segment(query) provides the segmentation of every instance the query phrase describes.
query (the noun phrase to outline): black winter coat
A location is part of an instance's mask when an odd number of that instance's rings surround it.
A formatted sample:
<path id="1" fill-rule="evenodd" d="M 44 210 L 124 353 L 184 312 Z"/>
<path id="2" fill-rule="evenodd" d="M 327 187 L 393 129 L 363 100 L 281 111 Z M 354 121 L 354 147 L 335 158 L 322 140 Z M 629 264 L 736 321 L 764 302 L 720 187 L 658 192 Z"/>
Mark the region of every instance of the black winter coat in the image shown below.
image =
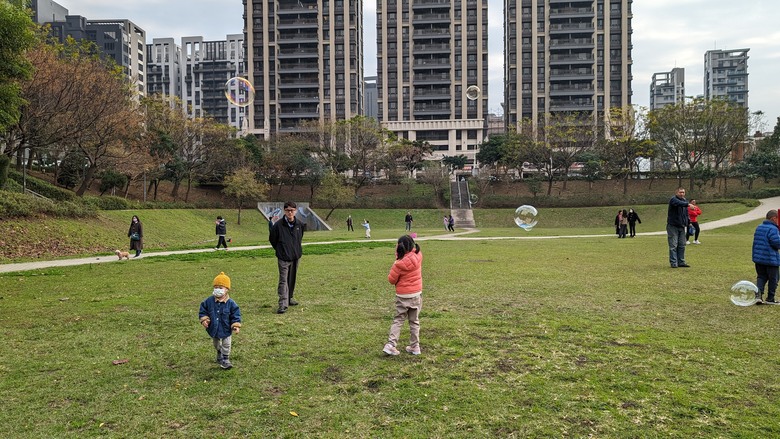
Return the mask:
<path id="1" fill-rule="evenodd" d="M 283 217 L 271 226 L 269 237 L 269 242 L 275 250 L 276 257 L 281 260 L 286 261 L 293 261 L 301 258 L 302 254 L 302 240 L 305 229 L 305 224 L 303 224 L 296 218 L 292 224 L 288 223 L 286 217 Z"/>

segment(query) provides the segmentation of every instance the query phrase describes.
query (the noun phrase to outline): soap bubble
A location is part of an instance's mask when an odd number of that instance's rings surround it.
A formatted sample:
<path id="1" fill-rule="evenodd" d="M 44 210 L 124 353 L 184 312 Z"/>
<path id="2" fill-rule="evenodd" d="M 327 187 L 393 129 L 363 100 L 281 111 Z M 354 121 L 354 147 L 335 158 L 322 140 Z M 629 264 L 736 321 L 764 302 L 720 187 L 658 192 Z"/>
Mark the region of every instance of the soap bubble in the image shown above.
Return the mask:
<path id="1" fill-rule="evenodd" d="M 515 224 L 526 231 L 530 231 L 537 223 L 537 219 L 538 212 L 536 208 L 532 206 L 528 205 L 522 205 L 515 210 L 514 220 Z"/>
<path id="2" fill-rule="evenodd" d="M 245 107 L 251 105 L 255 97 L 255 90 L 251 83 L 247 79 L 240 77 L 234 77 L 225 82 L 225 95 L 229 102 L 239 107 Z"/>
<path id="3" fill-rule="evenodd" d="M 749 281 L 744 280 L 736 283 L 731 287 L 731 302 L 739 306 L 750 306 L 757 303 L 757 299 L 758 289 L 756 285 Z"/>

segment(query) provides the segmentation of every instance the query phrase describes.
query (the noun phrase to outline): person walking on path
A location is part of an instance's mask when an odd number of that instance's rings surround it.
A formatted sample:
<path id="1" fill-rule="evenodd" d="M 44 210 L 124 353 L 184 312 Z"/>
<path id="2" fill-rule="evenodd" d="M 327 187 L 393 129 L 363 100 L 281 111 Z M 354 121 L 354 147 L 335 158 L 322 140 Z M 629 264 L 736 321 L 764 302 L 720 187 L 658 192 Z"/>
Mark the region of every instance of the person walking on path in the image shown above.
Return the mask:
<path id="1" fill-rule="evenodd" d="M 284 205 L 284 216 L 272 226 L 269 236 L 269 242 L 274 249 L 278 262 L 279 277 L 278 286 L 278 306 L 277 313 L 282 314 L 286 312 L 289 306 L 294 306 L 300 303 L 294 299 L 294 294 L 299 263 L 302 253 L 302 241 L 306 225 L 296 219 L 297 204 L 288 200 Z"/>
<path id="2" fill-rule="evenodd" d="M 365 229 L 365 238 L 370 239 L 371 237 L 371 230 L 369 222 L 367 219 L 364 219 L 364 221 L 362 224 L 362 225 Z"/>
<path id="3" fill-rule="evenodd" d="M 628 213 L 624 208 L 619 214 L 619 227 L 618 238 L 624 238 L 627 236 L 628 220 Z"/>
<path id="4" fill-rule="evenodd" d="M 636 237 L 636 224 L 637 222 L 641 224 L 641 220 L 636 212 L 631 208 L 630 208 L 628 212 L 628 216 L 629 234 L 631 238 Z"/>
<path id="5" fill-rule="evenodd" d="M 135 259 L 141 255 L 143 248 L 143 227 L 141 222 L 137 215 L 134 215 L 131 220 L 130 226 L 127 235 L 130 239 L 130 251 L 135 251 Z"/>
<path id="6" fill-rule="evenodd" d="M 230 279 L 223 271 L 214 278 L 212 295 L 201 302 L 199 313 L 199 320 L 201 324 L 212 338 L 213 344 L 217 352 L 216 361 L 222 369 L 229 369 L 233 366 L 229 360 L 232 346 L 232 333 L 239 333 L 242 321 L 239 307 L 235 301 L 229 297 L 231 283 Z"/>
<path id="7" fill-rule="evenodd" d="M 686 230 L 689 222 L 688 209 L 688 202 L 685 198 L 685 189 L 681 187 L 677 189 L 675 196 L 670 199 L 668 207 L 667 223 L 666 227 L 669 250 L 669 261 L 671 268 L 686 267 L 691 267 L 685 262 Z"/>
<path id="8" fill-rule="evenodd" d="M 218 243 L 214 250 L 218 250 L 222 245 L 226 251 L 228 247 L 225 239 L 226 233 L 226 221 L 220 216 L 218 216 L 215 222 L 215 232 L 218 237 Z"/>
<path id="9" fill-rule="evenodd" d="M 616 234 L 619 238 L 620 232 L 620 222 L 622 218 L 622 210 L 618 210 L 618 212 L 615 218 L 614 223 L 616 230 Z"/>
<path id="10" fill-rule="evenodd" d="M 452 215 L 449 215 L 447 219 L 447 225 L 448 231 L 454 232 L 455 231 L 454 227 L 455 221 Z"/>
<path id="11" fill-rule="evenodd" d="M 387 280 L 395 286 L 396 294 L 395 304 L 396 312 L 389 333 L 388 340 L 383 349 L 384 354 L 395 356 L 399 354 L 397 346 L 404 321 L 408 320 L 410 331 L 410 344 L 404 348 L 406 352 L 413 355 L 420 355 L 421 351 L 419 340 L 419 315 L 422 304 L 422 273 L 421 269 L 423 257 L 419 247 L 409 235 L 404 235 L 398 239 L 396 250 L 396 260 L 392 266 Z"/>
<path id="12" fill-rule="evenodd" d="M 757 276 L 757 280 L 756 284 L 758 291 L 756 294 L 757 303 L 776 304 L 780 304 L 776 299 L 775 295 L 780 275 L 780 252 L 780 233 L 778 230 L 778 214 L 777 210 L 769 210 L 766 215 L 765 220 L 755 229 L 752 247 L 752 260 L 754 263 Z M 762 301 L 764 287 L 768 283 L 767 301 Z"/>
<path id="13" fill-rule="evenodd" d="M 686 233 L 686 244 L 690 244 L 690 237 L 694 236 L 693 244 L 700 244 L 699 240 L 698 240 L 700 232 L 700 227 L 697 219 L 702 213 L 701 209 L 698 206 L 695 199 L 689 201 L 688 212 L 690 224 L 694 230 L 694 234 Z M 690 229 L 687 231 L 690 232 Z"/>
<path id="14" fill-rule="evenodd" d="M 351 215 L 348 215 L 347 219 L 346 220 L 347 230 L 350 231 L 354 231 L 353 225 L 353 221 Z"/>
<path id="15" fill-rule="evenodd" d="M 445 231 L 449 231 L 449 220 L 447 215 L 443 216 L 443 223 L 445 230 Z"/>
<path id="16" fill-rule="evenodd" d="M 412 226 L 413 218 L 409 210 L 406 214 L 405 217 L 405 230 L 407 231 L 411 231 Z"/>

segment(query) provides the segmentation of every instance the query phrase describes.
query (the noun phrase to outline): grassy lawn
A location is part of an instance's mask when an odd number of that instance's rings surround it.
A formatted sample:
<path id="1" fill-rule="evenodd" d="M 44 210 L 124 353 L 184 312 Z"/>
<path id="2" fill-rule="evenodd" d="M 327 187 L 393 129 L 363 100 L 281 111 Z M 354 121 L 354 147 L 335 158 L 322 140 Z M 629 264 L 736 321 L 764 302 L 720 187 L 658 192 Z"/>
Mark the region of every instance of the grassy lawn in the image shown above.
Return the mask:
<path id="1" fill-rule="evenodd" d="M 424 241 L 424 285 L 420 356 L 385 357 L 381 352 L 392 318 L 393 290 L 385 278 L 393 259 L 392 243 L 358 242 L 304 247 L 296 295 L 302 305 L 276 316 L 276 261 L 269 250 L 205 253 L 1 275 L 0 313 L 7 341 L 0 346 L 0 397 L 3 401 L 2 437 L 441 437 L 702 437 L 778 437 L 780 383 L 774 378 L 780 354 L 771 341 L 780 324 L 780 306 L 735 307 L 728 300 L 732 283 L 755 278 L 749 252 L 755 223 L 703 232 L 700 245 L 687 247 L 688 269 L 669 269 L 665 235 L 619 240 L 612 237 L 511 241 Z M 197 322 L 198 304 L 211 292 L 211 279 L 222 270 L 232 277 L 232 295 L 242 309 L 245 327 L 234 337 L 233 370 L 223 371 L 216 365 L 210 339 Z M 482 236 L 548 234 L 570 229 L 577 234 L 613 233 L 614 209 L 551 214 L 531 233 L 500 226 L 483 230 Z M 403 209 L 371 220 L 373 237 L 396 238 L 403 230 Z M 636 208 L 643 220 L 639 232 L 661 230 L 665 206 Z M 748 210 L 736 205 L 709 206 L 704 221 Z M 307 234 L 307 240 L 340 240 L 352 235 L 342 231 Z M 422 232 L 439 233 L 437 224 L 423 225 L 426 214 L 413 212 Z M 142 213 L 146 225 L 162 221 L 166 211 Z M 504 221 L 507 213 L 477 212 L 478 223 L 492 215 Z M 125 229 L 130 213 L 116 213 L 116 220 Z M 166 233 L 172 243 L 192 238 Z M 259 220 L 255 224 L 258 242 L 265 233 Z M 204 224 L 204 236 L 211 237 L 214 225 Z M 208 213 L 193 220 L 205 221 L 216 214 Z M 125 365 L 111 365 L 116 359 L 129 359 Z M 442 213 L 430 211 L 431 222 Z M 405 325 L 401 341 L 409 338 Z"/>

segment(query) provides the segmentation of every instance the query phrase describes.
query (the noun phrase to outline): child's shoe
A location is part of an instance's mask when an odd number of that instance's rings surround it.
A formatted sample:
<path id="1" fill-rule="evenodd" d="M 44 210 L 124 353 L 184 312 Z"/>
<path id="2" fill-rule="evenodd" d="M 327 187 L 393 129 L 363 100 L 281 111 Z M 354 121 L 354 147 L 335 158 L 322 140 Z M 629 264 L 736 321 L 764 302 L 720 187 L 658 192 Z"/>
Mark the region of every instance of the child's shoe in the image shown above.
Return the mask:
<path id="1" fill-rule="evenodd" d="M 389 343 L 388 343 L 383 347 L 383 352 L 388 355 L 395 356 L 399 355 L 400 353 L 396 348 Z"/>
<path id="2" fill-rule="evenodd" d="M 217 364 L 221 364 L 223 361 L 223 356 L 221 352 L 219 351 L 217 351 L 216 362 Z"/>
<path id="3" fill-rule="evenodd" d="M 415 349 L 411 347 L 413 346 L 406 346 L 405 349 L 407 353 L 414 355 L 420 355 L 421 353 L 419 346 Z"/>
<path id="4" fill-rule="evenodd" d="M 230 361 L 228 356 L 224 356 L 221 363 L 220 362 L 220 367 L 223 369 L 231 369 L 232 367 L 232 365 Z"/>

